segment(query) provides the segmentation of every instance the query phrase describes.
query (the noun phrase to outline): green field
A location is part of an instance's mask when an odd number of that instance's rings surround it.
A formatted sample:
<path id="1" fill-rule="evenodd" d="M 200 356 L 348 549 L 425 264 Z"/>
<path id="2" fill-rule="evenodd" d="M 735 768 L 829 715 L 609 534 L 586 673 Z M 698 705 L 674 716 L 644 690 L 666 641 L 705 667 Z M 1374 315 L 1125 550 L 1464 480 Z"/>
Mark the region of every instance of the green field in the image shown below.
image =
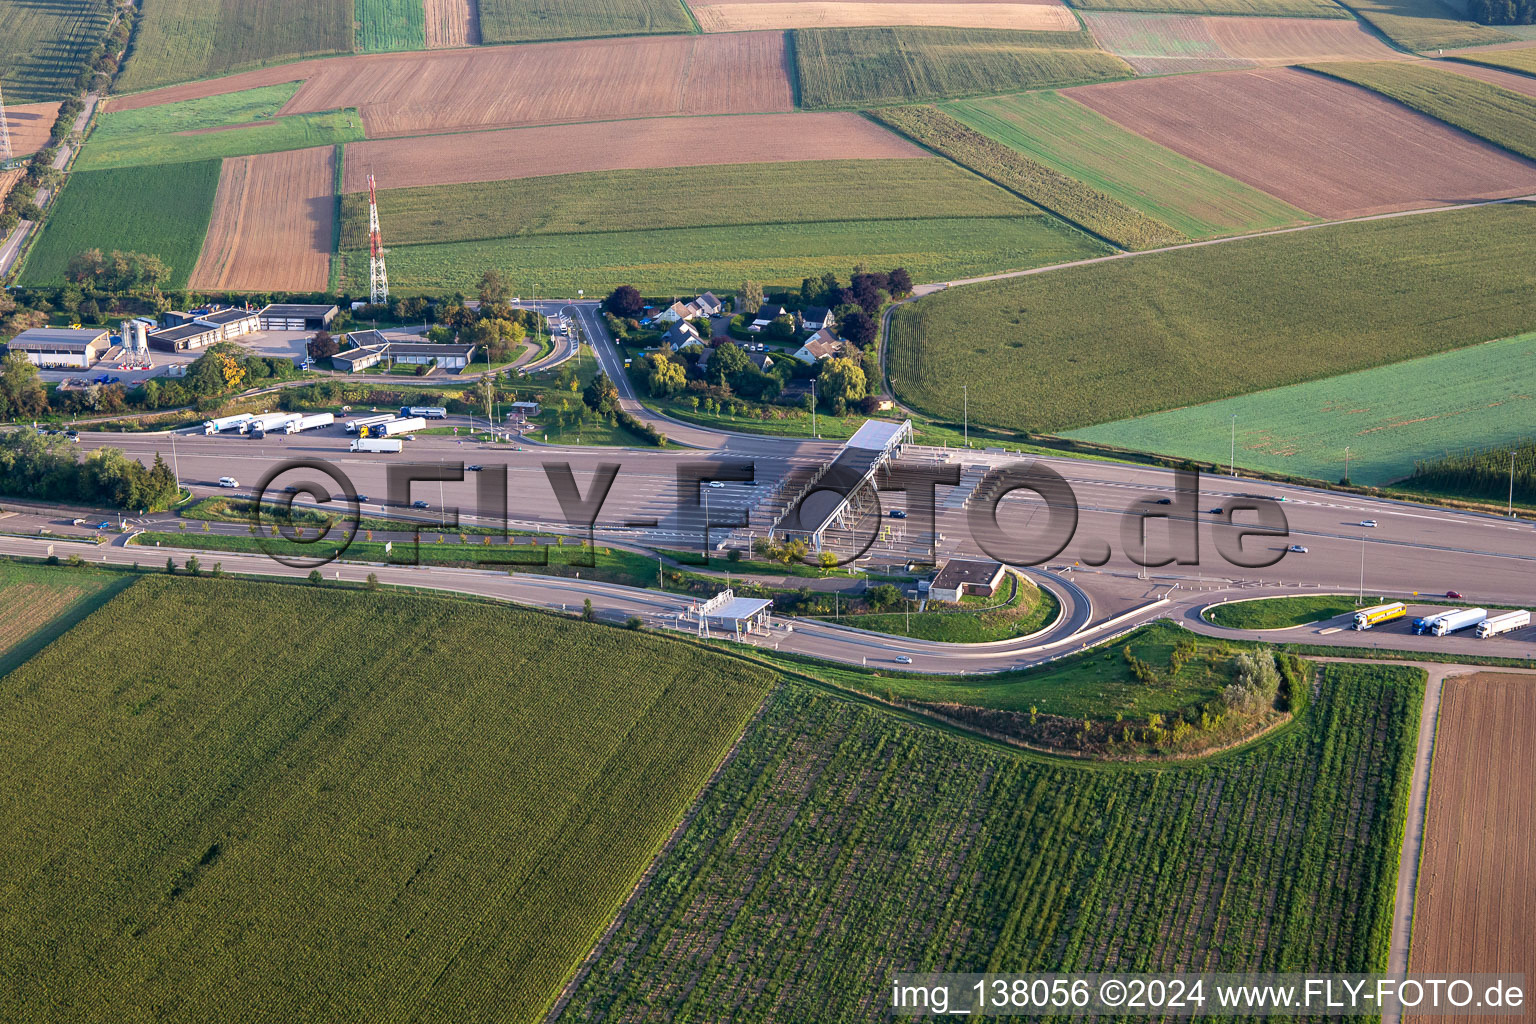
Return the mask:
<path id="1" fill-rule="evenodd" d="M 561 1021 L 868 1021 L 889 1013 L 891 975 L 899 971 L 1028 972 L 1312 969 L 1327 972 L 1384 970 L 1423 675 L 1417 668 L 1327 665 L 1318 696 L 1294 727 L 1231 756 L 1170 768 L 1084 767 L 1022 756 L 894 718 L 881 711 L 794 683 L 776 694 L 704 801 L 695 822 L 665 857 L 578 988 Z"/>
<path id="2" fill-rule="evenodd" d="M 680 0 L 478 0 L 482 39 L 488 43 L 649 34 L 688 33 L 697 29 Z"/>
<path id="3" fill-rule="evenodd" d="M 363 52 L 378 52 L 425 49 L 425 18 L 422 0 L 356 0 L 356 49 Z"/>
<path id="4" fill-rule="evenodd" d="M 16 668 L 133 580 L 130 575 L 78 567 L 60 568 L 7 561 L 0 561 L 0 678 Z"/>
<path id="5" fill-rule="evenodd" d="M 620 284 L 633 284 L 646 294 L 663 295 L 711 289 L 735 290 L 746 279 L 768 286 L 798 285 L 805 277 L 830 272 L 844 275 L 854 265 L 905 267 L 915 281 L 945 280 L 1011 267 L 1035 266 L 1099 255 L 1108 248 L 1051 217 L 1038 215 L 995 218 L 953 218 L 753 225 L 696 229 L 684 228 L 613 233 L 526 236 L 494 240 L 424 245 L 394 245 L 388 257 L 391 286 L 425 293 L 472 292 L 485 269 L 495 267 L 520 286 L 537 284 L 542 292 L 604 294 Z M 355 290 L 366 285 L 366 249 L 345 249 L 342 286 Z"/>
<path id="6" fill-rule="evenodd" d="M 1463 19 L 1453 5 L 1436 0 L 1348 0 L 1348 6 L 1357 14 L 1403 48 L 1416 51 L 1484 45 L 1514 40 L 1515 36 L 1498 28 L 1485 26 Z"/>
<path id="7" fill-rule="evenodd" d="M 1307 213 L 1129 131 L 1075 101 L 1052 91 L 948 103 L 942 109 L 972 128 L 1062 173 L 1073 177 L 1193 238 L 1252 232 L 1316 219 Z"/>
<path id="8" fill-rule="evenodd" d="M 1410 475 L 1417 462 L 1470 446 L 1511 442 L 1529 433 L 1536 416 L 1536 333 L 1311 382 L 1074 431 L 1067 436 L 1090 442 L 1223 464 L 1230 456 L 1231 418 L 1237 416 L 1237 465 L 1265 472 L 1330 481 L 1343 477 L 1346 444 L 1350 450 L 1349 474 L 1354 482 L 1378 487 Z"/>
<path id="9" fill-rule="evenodd" d="M 802 106 L 808 109 L 887 105 L 1132 77 L 1134 71 L 1120 59 L 1098 49 L 1086 29 L 1075 33 L 1029 32 L 981 29 L 895 27 L 875 28 L 802 29 L 791 32 Z"/>
<path id="10" fill-rule="evenodd" d="M 1513 71 L 1536 76 L 1536 46 L 1532 47 L 1459 54 L 1454 58 L 1460 61 Z"/>
<path id="11" fill-rule="evenodd" d="M 7 102 L 19 104 L 63 99 L 75 92 L 74 81 L 84 68 L 86 58 L 102 36 L 109 19 L 108 7 L 99 0 L 57 0 L 41 4 L 33 0 L 0 0 L 0 87 Z"/>
<path id="12" fill-rule="evenodd" d="M 1109 195 L 986 136 L 932 106 L 908 106 L 872 111 L 871 116 L 973 171 L 1124 249 L 1147 249 L 1188 241 L 1184 234 Z"/>
<path id="13" fill-rule="evenodd" d="M 1401 62 L 1348 62 L 1308 66 L 1312 70 L 1365 87 L 1528 158 L 1536 158 L 1536 99 L 1472 78 L 1417 63 Z"/>
<path id="14" fill-rule="evenodd" d="M 46 226 L 19 275 L 22 284 L 45 285 L 62 283 L 70 258 L 88 248 L 131 251 L 157 255 L 171 267 L 170 289 L 183 289 L 198 258 L 208 229 L 221 166 L 219 160 L 72 173 L 52 205 Z"/>
<path id="15" fill-rule="evenodd" d="M 76 170 L 88 171 L 110 168 L 193 162 L 330 145 L 364 139 L 361 119 L 355 109 L 281 117 L 270 123 L 208 131 L 190 135 L 172 133 L 150 134 L 102 141 L 92 137 L 83 149 L 75 166 Z"/>
<path id="16" fill-rule="evenodd" d="M 949 289 L 897 308 L 888 350 L 889 371 L 903 400 L 932 416 L 959 421 L 963 384 L 969 384 L 970 422 L 1041 431 L 1062 431 L 1322 378 L 1515 335 L 1536 327 L 1530 295 L 1536 284 L 1536 205 L 1518 203 L 1339 225 L 1116 260 L 1010 280 Z"/>
<path id="17" fill-rule="evenodd" d="M 1206 615 L 1207 620 L 1222 627 L 1247 630 L 1284 629 L 1323 621 L 1347 614 L 1352 614 L 1359 608 L 1379 603 L 1381 598 L 1369 595 L 1362 602 L 1351 596 L 1331 595 L 1271 598 L 1231 602 L 1214 606 Z"/>
<path id="18" fill-rule="evenodd" d="M 512 236 L 719 227 L 740 224 L 798 224 L 832 221 L 1034 216 L 1038 211 L 990 183 L 939 159 L 895 159 L 887 160 L 838 160 L 611 171 L 545 176 L 508 181 L 384 190 L 378 194 L 381 223 L 387 226 L 392 246 L 479 240 Z M 355 193 L 343 196 L 341 246 L 347 250 L 367 246 L 367 194 Z"/>
<path id="19" fill-rule="evenodd" d="M 114 88 L 121 94 L 168 84 L 197 80 L 309 56 L 353 52 L 355 0 L 205 0 L 144 0 L 129 59 Z"/>
<path id="20" fill-rule="evenodd" d="M 0 833 L 0 931 L 12 970 L 0 1001 L 6 1020 L 469 1020 L 536 1021 L 602 930 L 774 681 L 771 672 L 680 643 L 490 604 L 277 584 L 145 577 L 2 682 L 0 759 L 31 768 L 11 775 Z M 273 637 L 306 637 L 320 628 L 324 643 L 272 643 Z"/>
<path id="21" fill-rule="evenodd" d="M 231 126 L 272 119 L 300 88 L 301 82 L 290 82 L 218 95 L 120 111 L 107 108 L 97 118 L 90 137 L 91 142 L 119 141 L 146 135 L 159 135 Z"/>
<path id="22" fill-rule="evenodd" d="M 1074 0 L 1073 6 L 1090 11 L 1117 11 L 1203 15 L 1289 16 L 1312 18 L 1348 18 L 1348 13 L 1329 0 Z"/>

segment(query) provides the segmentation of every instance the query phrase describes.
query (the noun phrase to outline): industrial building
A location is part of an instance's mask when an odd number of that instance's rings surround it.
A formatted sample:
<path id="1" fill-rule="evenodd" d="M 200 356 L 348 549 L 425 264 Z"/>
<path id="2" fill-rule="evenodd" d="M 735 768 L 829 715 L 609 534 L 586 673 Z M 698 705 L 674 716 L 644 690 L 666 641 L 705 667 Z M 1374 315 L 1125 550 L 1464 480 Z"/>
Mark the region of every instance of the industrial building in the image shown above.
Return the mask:
<path id="1" fill-rule="evenodd" d="M 161 328 L 149 333 L 147 341 L 150 347 L 160 351 L 175 353 L 199 349 L 255 331 L 259 325 L 259 315 L 249 310 L 225 307 L 211 307 L 191 313 L 170 311 L 161 315 Z"/>
<path id="2" fill-rule="evenodd" d="M 339 312 L 337 305 L 305 304 L 270 304 L 257 313 L 260 331 L 308 331 L 315 332 L 328 329 Z"/>
<path id="3" fill-rule="evenodd" d="M 347 338 L 355 347 L 332 356 L 332 366 L 345 372 L 356 372 L 386 362 L 395 364 L 420 365 L 435 363 L 441 369 L 449 371 L 463 371 L 473 360 L 476 346 L 472 344 L 440 344 L 417 341 L 414 335 L 390 336 L 376 330 L 353 332 Z"/>
<path id="4" fill-rule="evenodd" d="M 109 331 L 101 328 L 72 329 L 62 328 L 31 328 L 20 333 L 8 343 L 8 350 L 25 354 L 30 362 L 40 367 L 88 368 L 100 360 L 111 347 Z"/>
<path id="5" fill-rule="evenodd" d="M 950 559 L 943 564 L 929 586 L 928 594 L 931 600 L 947 602 L 957 602 L 967 594 L 975 596 L 992 596 L 1003 579 L 1005 568 L 1000 562 L 986 560 Z"/>

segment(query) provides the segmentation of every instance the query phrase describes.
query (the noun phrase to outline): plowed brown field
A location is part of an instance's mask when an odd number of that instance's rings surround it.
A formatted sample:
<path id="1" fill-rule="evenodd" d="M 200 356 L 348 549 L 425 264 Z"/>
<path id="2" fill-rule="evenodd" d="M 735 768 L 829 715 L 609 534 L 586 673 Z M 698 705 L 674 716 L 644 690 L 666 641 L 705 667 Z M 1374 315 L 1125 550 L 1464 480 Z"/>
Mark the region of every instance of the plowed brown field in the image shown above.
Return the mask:
<path id="1" fill-rule="evenodd" d="M 693 4 L 694 15 L 705 32 L 723 32 L 820 27 L 882 26 L 886 25 L 968 27 L 1044 31 L 1077 31 L 1078 23 L 1063 5 L 1045 2 L 1006 3 L 986 2 L 885 2 L 858 0 L 823 2 L 819 0 L 744 2 Z"/>
<path id="2" fill-rule="evenodd" d="M 1268 64 L 1294 63 L 1322 59 L 1410 59 L 1409 55 L 1393 50 L 1353 19 L 1313 19 L 1278 17 L 1208 17 L 1202 19 L 1207 25 L 1212 39 L 1229 55 Z"/>
<path id="3" fill-rule="evenodd" d="M 1485 672 L 1445 679 L 1440 707 L 1423 848 L 1416 892 L 1409 969 L 1413 973 L 1484 972 L 1525 972 L 1528 982 L 1536 973 L 1536 801 L 1536 675 Z M 1458 1021 L 1510 1021 L 1510 1017 L 1459 1017 Z"/>
<path id="4" fill-rule="evenodd" d="M 297 80 L 305 83 L 280 113 L 291 114 L 359 107 L 370 137 L 592 120 L 687 114 L 716 114 L 788 111 L 794 105 L 782 32 L 606 39 L 327 58 L 114 100 L 114 109 L 129 109 Z"/>
<path id="5" fill-rule="evenodd" d="M 1497 69 L 1485 66 L 1469 64 L 1456 61 L 1436 61 L 1433 66 L 1439 69 L 1483 81 L 1496 86 L 1531 97 L 1536 97 L 1536 77 Z"/>
<path id="6" fill-rule="evenodd" d="M 199 289 L 320 291 L 327 287 L 334 226 L 334 146 L 224 159 L 210 226 L 200 258 L 188 286 Z"/>
<path id="7" fill-rule="evenodd" d="M 5 119 L 10 138 L 12 156 L 27 156 L 46 146 L 50 140 L 52 127 L 57 119 L 60 102 L 52 102 L 5 106 Z"/>
<path id="8" fill-rule="evenodd" d="M 921 158 L 929 153 L 854 113 L 828 112 L 655 119 L 545 126 L 484 132 L 468 136 L 432 136 L 353 143 L 346 146 L 343 189 L 348 192 L 364 191 L 368 173 L 376 174 L 380 187 L 392 188 L 491 181 L 588 171 L 793 161 L 820 154 L 846 159 Z M 444 151 L 453 151 L 453 160 L 444 160 Z"/>
<path id="9" fill-rule="evenodd" d="M 424 0 L 425 26 L 425 37 L 428 48 L 435 48 L 477 45 L 481 42 L 477 0 Z"/>
<path id="10" fill-rule="evenodd" d="M 1096 85 L 1065 90 L 1066 94 L 1137 133 L 1321 217 L 1342 218 L 1523 194 L 1536 188 L 1536 165 L 1367 91 L 1341 82 L 1290 69 L 1261 69 Z"/>

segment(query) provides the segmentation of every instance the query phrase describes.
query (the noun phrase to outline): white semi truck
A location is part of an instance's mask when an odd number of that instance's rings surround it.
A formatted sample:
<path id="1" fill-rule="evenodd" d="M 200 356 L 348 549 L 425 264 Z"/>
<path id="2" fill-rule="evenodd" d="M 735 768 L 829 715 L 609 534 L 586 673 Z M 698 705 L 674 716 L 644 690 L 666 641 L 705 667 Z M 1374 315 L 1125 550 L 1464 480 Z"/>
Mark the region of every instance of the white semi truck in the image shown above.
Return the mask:
<path id="1" fill-rule="evenodd" d="M 291 434 L 334 424 L 334 415 L 330 413 L 321 413 L 301 416 L 286 426 L 286 432 Z"/>
<path id="2" fill-rule="evenodd" d="M 368 427 L 387 422 L 395 418 L 392 414 L 382 414 L 347 421 L 345 427 L 348 433 L 359 433 L 362 428 Z"/>
<path id="3" fill-rule="evenodd" d="M 279 412 L 262 414 L 251 418 L 245 428 L 247 432 L 265 432 L 283 429 L 289 421 L 301 418 L 296 414 Z"/>
<path id="4" fill-rule="evenodd" d="M 249 413 L 212 419 L 204 422 L 204 433 L 209 436 L 230 429 L 238 429 L 242 434 L 247 430 L 247 424 L 254 418 Z"/>
<path id="5" fill-rule="evenodd" d="M 426 425 L 426 420 L 420 417 L 412 417 L 400 419 L 392 419 L 386 422 L 364 428 L 368 437 L 388 437 L 411 433 L 416 430 L 423 429 Z"/>
<path id="6" fill-rule="evenodd" d="M 1486 619 L 1477 625 L 1476 637 L 1485 638 L 1524 628 L 1530 625 L 1530 612 L 1526 610 L 1517 610 L 1503 613 Z"/>
<path id="7" fill-rule="evenodd" d="M 353 452 L 396 453 L 402 452 L 404 447 L 403 441 L 397 438 L 381 438 L 363 437 L 352 441 L 349 450 Z"/>
<path id="8" fill-rule="evenodd" d="M 1473 608 L 1451 612 L 1441 615 L 1431 628 L 1432 635 L 1442 636 L 1477 626 L 1487 618 L 1487 610 L 1480 608 Z"/>

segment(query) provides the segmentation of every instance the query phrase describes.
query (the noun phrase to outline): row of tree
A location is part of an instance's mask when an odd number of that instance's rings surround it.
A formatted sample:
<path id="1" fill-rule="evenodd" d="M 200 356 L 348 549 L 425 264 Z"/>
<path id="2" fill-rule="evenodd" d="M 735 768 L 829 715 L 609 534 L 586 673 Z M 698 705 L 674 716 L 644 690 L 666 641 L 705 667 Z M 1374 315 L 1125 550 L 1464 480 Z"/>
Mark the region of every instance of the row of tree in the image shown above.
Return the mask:
<path id="1" fill-rule="evenodd" d="M 1536 0 L 1468 0 L 1467 13 L 1472 20 L 1485 24 L 1530 25 L 1536 22 Z"/>
<path id="2" fill-rule="evenodd" d="M 78 459 L 76 446 L 58 436 L 43 436 L 29 428 L 0 435 L 0 488 L 10 495 L 41 500 L 111 506 L 131 510 L 159 510 L 171 506 L 180 496 L 174 474 L 158 454 L 149 469 L 114 448 L 95 449 Z"/>

